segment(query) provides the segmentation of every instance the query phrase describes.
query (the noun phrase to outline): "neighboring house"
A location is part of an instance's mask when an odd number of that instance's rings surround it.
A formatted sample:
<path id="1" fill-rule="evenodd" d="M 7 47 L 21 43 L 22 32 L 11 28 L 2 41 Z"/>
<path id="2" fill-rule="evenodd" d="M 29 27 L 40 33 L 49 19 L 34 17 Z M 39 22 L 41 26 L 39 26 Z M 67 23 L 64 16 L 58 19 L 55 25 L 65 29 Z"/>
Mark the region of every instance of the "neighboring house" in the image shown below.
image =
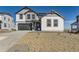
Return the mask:
<path id="1" fill-rule="evenodd" d="M 62 31 L 60 32 L 64 31 L 64 19 L 61 15 L 54 11 L 47 13 L 38 13 L 30 9 L 30 8 L 25 7 L 20 10 L 21 11 L 16 12 L 16 29 L 19 30 L 33 30 L 37 31 L 35 30 L 39 31 L 37 30 L 44 31 Z"/>
<path id="2" fill-rule="evenodd" d="M 13 22 L 14 24 L 13 17 L 11 15 L 11 14 L 4 12 L 0 12 L 0 30 L 7 30 L 11 31 L 13 28 Z"/>
<path id="3" fill-rule="evenodd" d="M 63 32 L 64 30 L 64 18 L 59 14 L 55 11 L 53 11 L 49 13 L 45 13 L 46 15 L 45 16 L 41 18 L 41 30 L 44 31 L 58 31 Z"/>
<path id="4" fill-rule="evenodd" d="M 76 18 L 76 21 L 71 24 L 71 32 L 79 32 L 79 14 Z"/>

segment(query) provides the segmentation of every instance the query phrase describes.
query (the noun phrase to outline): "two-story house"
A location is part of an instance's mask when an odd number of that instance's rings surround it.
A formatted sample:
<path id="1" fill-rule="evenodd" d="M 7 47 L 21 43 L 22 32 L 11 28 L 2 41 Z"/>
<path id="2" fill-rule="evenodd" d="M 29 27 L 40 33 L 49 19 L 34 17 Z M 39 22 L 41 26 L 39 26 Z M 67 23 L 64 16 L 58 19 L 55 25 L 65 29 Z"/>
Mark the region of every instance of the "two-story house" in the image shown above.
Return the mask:
<path id="1" fill-rule="evenodd" d="M 38 16 L 36 12 L 27 7 L 25 7 L 23 8 L 17 12 L 16 13 L 16 30 L 41 30 L 40 27 L 40 22 Z"/>
<path id="2" fill-rule="evenodd" d="M 13 18 L 11 14 L 6 12 L 0 12 L 0 30 L 7 30 L 11 31 L 13 28 L 14 23 Z"/>

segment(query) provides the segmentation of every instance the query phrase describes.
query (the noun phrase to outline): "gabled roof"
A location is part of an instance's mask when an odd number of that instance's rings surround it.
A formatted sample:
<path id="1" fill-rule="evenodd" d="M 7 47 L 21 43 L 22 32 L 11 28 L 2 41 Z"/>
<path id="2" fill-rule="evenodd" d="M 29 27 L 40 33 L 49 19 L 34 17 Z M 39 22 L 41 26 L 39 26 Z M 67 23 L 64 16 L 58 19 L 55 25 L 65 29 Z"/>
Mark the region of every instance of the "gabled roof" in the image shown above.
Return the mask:
<path id="1" fill-rule="evenodd" d="M 56 11 L 52 11 L 52 13 L 56 14 L 60 17 L 64 19 L 64 17 L 57 12 Z"/>
<path id="2" fill-rule="evenodd" d="M 60 15 L 60 14 L 55 11 L 50 12 L 40 13 L 38 13 L 39 18 L 40 17 L 43 17 L 47 15 L 48 14 L 55 14 L 64 19 L 64 17 Z"/>
<path id="3" fill-rule="evenodd" d="M 45 16 L 49 13 L 37 13 L 37 14 L 40 18 Z"/>
<path id="4" fill-rule="evenodd" d="M 76 17 L 77 19 L 79 16 L 78 14 Z"/>
<path id="5" fill-rule="evenodd" d="M 55 14 L 64 19 L 65 18 L 58 13 L 59 12 L 54 11 L 41 13 L 41 12 L 38 13 L 27 7 L 23 7 L 22 9 L 17 12 L 16 13 L 16 14 L 23 10 L 24 9 L 28 9 L 30 10 L 24 13 L 25 14 L 29 12 L 33 12 L 37 14 L 39 18 L 46 16 L 48 14 Z"/>
<path id="6" fill-rule="evenodd" d="M 37 13 L 31 9 L 27 7 L 23 7 L 22 9 L 15 13 L 17 14 L 18 13 L 24 9 L 27 9 L 25 10 L 29 9 L 30 10 L 24 13 L 25 15 L 26 13 L 31 11 L 32 12 Z"/>
<path id="7" fill-rule="evenodd" d="M 70 25 L 77 25 L 78 23 L 79 22 L 74 22 Z"/>
<path id="8" fill-rule="evenodd" d="M 79 15 L 76 16 L 76 21 L 71 24 L 71 25 L 75 25 L 79 24 Z"/>
<path id="9" fill-rule="evenodd" d="M 23 14 L 29 13 L 27 12 L 33 12 L 37 14 L 38 13 L 32 10 L 28 11 Z"/>
<path id="10" fill-rule="evenodd" d="M 31 9 L 27 7 L 23 7 L 23 8 L 16 12 L 16 14 L 23 10 L 24 9 Z"/>
<path id="11" fill-rule="evenodd" d="M 1 15 L 7 15 L 12 16 L 10 13 L 6 12 L 0 12 Z"/>

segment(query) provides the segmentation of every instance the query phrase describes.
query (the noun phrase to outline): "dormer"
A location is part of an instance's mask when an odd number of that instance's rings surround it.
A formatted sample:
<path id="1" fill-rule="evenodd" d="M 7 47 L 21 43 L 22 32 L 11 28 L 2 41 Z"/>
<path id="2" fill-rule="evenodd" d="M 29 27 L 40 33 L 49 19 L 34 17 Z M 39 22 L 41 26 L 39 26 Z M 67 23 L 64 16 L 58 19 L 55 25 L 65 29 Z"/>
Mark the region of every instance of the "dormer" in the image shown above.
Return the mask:
<path id="1" fill-rule="evenodd" d="M 25 21 L 25 13 L 31 10 L 32 9 L 30 9 L 26 7 L 23 8 L 17 12 L 16 13 L 16 21 Z"/>
<path id="2" fill-rule="evenodd" d="M 28 10 L 32 10 L 27 7 L 25 7 L 23 8 L 17 12 L 15 13 L 18 14 L 25 14 L 23 13 L 30 11 Z"/>

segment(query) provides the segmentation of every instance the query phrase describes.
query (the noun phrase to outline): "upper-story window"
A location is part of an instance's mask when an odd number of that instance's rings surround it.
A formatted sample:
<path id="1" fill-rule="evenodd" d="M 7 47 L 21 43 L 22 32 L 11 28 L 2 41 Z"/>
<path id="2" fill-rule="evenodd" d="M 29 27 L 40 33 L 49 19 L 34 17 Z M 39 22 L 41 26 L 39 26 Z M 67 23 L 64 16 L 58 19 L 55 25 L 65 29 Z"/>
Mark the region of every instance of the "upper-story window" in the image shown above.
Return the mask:
<path id="1" fill-rule="evenodd" d="M 54 27 L 58 27 L 58 20 L 56 18 L 54 21 Z"/>
<path id="2" fill-rule="evenodd" d="M 35 19 L 35 14 L 32 14 L 32 19 Z"/>
<path id="3" fill-rule="evenodd" d="M 30 19 L 30 14 L 27 14 L 27 19 Z"/>
<path id="4" fill-rule="evenodd" d="M 8 18 L 8 21 L 10 21 L 10 18 Z"/>
<path id="5" fill-rule="evenodd" d="M 20 14 L 20 19 L 23 19 L 23 14 Z"/>
<path id="6" fill-rule="evenodd" d="M 47 19 L 47 27 L 51 27 L 51 19 Z"/>
<path id="7" fill-rule="evenodd" d="M 4 17 L 4 20 L 6 20 L 6 17 Z"/>

